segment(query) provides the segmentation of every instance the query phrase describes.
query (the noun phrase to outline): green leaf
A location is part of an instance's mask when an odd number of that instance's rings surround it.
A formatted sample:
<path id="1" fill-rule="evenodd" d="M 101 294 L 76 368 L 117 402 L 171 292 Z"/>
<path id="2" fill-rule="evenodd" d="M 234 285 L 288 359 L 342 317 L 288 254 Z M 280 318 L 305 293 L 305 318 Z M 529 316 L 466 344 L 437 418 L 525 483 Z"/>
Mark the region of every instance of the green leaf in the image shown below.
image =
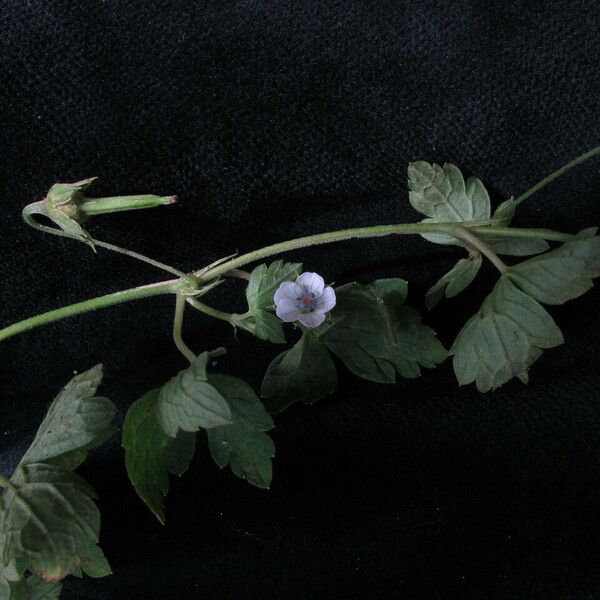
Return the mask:
<path id="1" fill-rule="evenodd" d="M 54 222 L 66 235 L 66 236 L 82 242 L 90 246 L 95 251 L 95 245 L 91 236 L 79 223 L 60 209 L 51 209 L 49 208 L 44 211 L 44 215 Z"/>
<path id="2" fill-rule="evenodd" d="M 421 323 L 420 317 L 415 310 L 403 304 L 407 291 L 407 283 L 399 278 L 374 281 L 370 286 L 362 286 L 356 283 L 343 286 L 336 291 L 337 301 L 333 324 L 318 337 L 329 349 L 341 359 L 349 370 L 362 378 L 382 383 L 395 382 L 396 372 L 405 377 L 415 377 L 420 375 L 420 366 L 432 368 L 447 356 L 447 352 L 436 338 L 433 330 Z"/>
<path id="3" fill-rule="evenodd" d="M 73 469 L 79 465 L 85 458 L 88 450 L 97 446 L 111 436 L 116 429 L 111 425 L 117 410 L 109 399 L 94 396 L 102 378 L 102 365 L 99 365 L 73 378 L 58 395 L 51 405 L 39 429 L 33 442 L 23 457 L 21 462 L 51 462 L 60 466 Z"/>
<path id="4" fill-rule="evenodd" d="M 455 266 L 427 291 L 425 300 L 427 308 L 431 310 L 441 299 L 444 295 L 448 298 L 454 297 L 470 285 L 475 278 L 482 264 L 482 259 L 481 254 L 477 252 L 466 259 L 460 259 Z"/>
<path id="5" fill-rule="evenodd" d="M 271 459 L 275 453 L 274 445 L 271 439 L 265 432 L 273 428 L 273 421 L 250 386 L 240 379 L 228 376 L 211 374 L 209 380 L 229 402 L 233 423 L 229 425 L 218 427 L 208 430 L 208 439 L 211 456 L 217 465 L 222 468 L 229 464 L 234 474 L 261 488 L 269 488 L 272 477 L 272 468 Z"/>
<path id="6" fill-rule="evenodd" d="M 62 590 L 62 585 L 58 582 L 52 582 L 44 580 L 35 575 L 31 575 L 25 579 L 17 581 L 7 581 L 0 578 L 0 598 L 3 600 L 57 600 Z"/>
<path id="7" fill-rule="evenodd" d="M 8 581 L 4 579 L 0 579 L 0 599 L 5 600 L 28 600 L 29 597 L 25 581 Z"/>
<path id="8" fill-rule="evenodd" d="M 421 323 L 421 317 L 416 310 L 403 304 L 407 294 L 407 283 L 400 279 L 375 280 L 371 285 L 387 312 L 387 324 L 385 336 L 388 345 L 389 359 L 399 375 L 410 378 L 420 376 L 420 366 L 431 368 L 444 361 L 448 354 L 446 350 L 438 339 L 433 329 Z"/>
<path id="9" fill-rule="evenodd" d="M 209 429 L 231 422 L 231 412 L 225 399 L 208 381 L 206 369 L 208 361 L 217 352 L 222 353 L 222 350 L 210 352 L 205 352 L 198 356 L 194 364 L 179 373 L 160 389 L 157 413 L 160 426 L 170 437 L 175 437 L 179 430 L 194 432 L 201 428 Z"/>
<path id="10" fill-rule="evenodd" d="M 507 276 L 525 292 L 537 300 L 546 304 L 562 304 L 581 295 L 590 289 L 593 285 L 592 278 L 600 275 L 600 237 L 585 237 L 589 234 L 585 231 L 582 236 L 540 256 L 527 260 L 508 269 Z"/>
<path id="11" fill-rule="evenodd" d="M 128 412 L 124 422 L 122 444 L 125 451 L 125 461 L 128 475 L 137 493 L 162 524 L 165 520 L 164 507 L 164 499 L 169 489 L 168 473 L 181 476 L 187 469 L 195 449 L 195 434 L 180 430 L 174 438 L 167 435 L 160 426 L 157 415 L 160 389 L 156 389 L 149 392 L 133 403 Z"/>
<path id="12" fill-rule="evenodd" d="M 327 350 L 319 341 L 316 335 L 312 332 L 304 332 L 303 336 L 292 348 L 281 353 L 272 361 L 267 370 L 262 383 L 261 395 L 264 400 L 267 410 L 271 413 L 279 413 L 295 402 L 301 402 L 311 404 L 334 392 L 337 386 L 337 374 L 335 366 Z"/>
<path id="13" fill-rule="evenodd" d="M 550 348 L 563 343 L 562 335 L 552 318 L 538 302 L 520 290 L 504 274 L 484 302 L 479 312 L 467 322 L 456 338 L 450 353 L 454 355 L 453 363 L 456 376 L 460 385 L 468 384 L 474 381 L 480 391 L 485 392 L 498 387 L 515 376 L 526 382 L 528 369 L 541 354 L 542 349 Z"/>
<path id="14" fill-rule="evenodd" d="M 465 181 L 459 169 L 454 165 L 447 163 L 442 167 L 437 164 L 431 164 L 424 161 L 410 162 L 408 167 L 409 193 L 409 199 L 412 206 L 421 213 L 440 222 L 458 222 L 490 219 L 490 202 L 488 193 L 480 180 L 475 177 L 471 177 Z"/>
<path id="15" fill-rule="evenodd" d="M 252 315 L 255 323 L 255 335 L 261 339 L 275 343 L 285 343 L 285 339 L 283 331 L 282 322 L 272 313 L 262 310 L 258 310 Z"/>
<path id="16" fill-rule="evenodd" d="M 388 343 L 385 334 L 389 326 L 387 311 L 373 289 L 356 283 L 351 283 L 336 289 L 337 304 L 335 308 L 334 324 L 321 334 L 319 338 L 329 350 L 338 356 L 349 370 L 361 378 L 382 383 L 393 383 L 395 379 L 395 368 L 391 363 Z"/>
<path id="17" fill-rule="evenodd" d="M 431 368 L 445 359 L 447 352 L 436 337 L 433 329 L 422 324 L 420 316 L 414 309 L 403 305 L 407 292 L 406 280 L 392 278 L 375 281 L 369 286 L 352 283 L 336 289 L 337 301 L 332 321 L 323 333 L 317 332 L 320 340 L 332 352 L 338 356 L 350 371 L 362 378 L 381 383 L 394 383 L 397 373 L 404 377 L 417 377 L 421 374 L 420 366 Z"/>
<path id="18" fill-rule="evenodd" d="M 454 165 L 446 163 L 442 167 L 436 163 L 431 164 L 424 161 L 409 162 L 408 171 L 409 199 L 412 206 L 427 217 L 423 222 L 441 223 L 475 221 L 484 221 L 490 218 L 491 209 L 489 196 L 481 181 L 475 177 L 470 177 L 465 181 L 459 169 Z M 451 236 L 437 234 L 423 234 L 424 238 L 435 243 L 463 245 Z"/>
<path id="19" fill-rule="evenodd" d="M 35 575 L 31 575 L 25 580 L 28 596 L 24 596 L 30 600 L 57 600 L 60 596 L 62 589 L 62 585 L 57 582 L 49 582 L 41 579 Z"/>
<path id="20" fill-rule="evenodd" d="M 282 282 L 295 280 L 298 276 L 302 265 L 299 263 L 285 263 L 281 260 L 276 260 L 268 266 L 263 264 L 255 268 L 251 273 L 250 279 L 246 291 L 246 295 L 250 311 L 266 310 L 270 308 L 274 305 L 274 293 Z"/>
<path id="21" fill-rule="evenodd" d="M 373 281 L 369 287 L 373 289 L 377 297 L 382 301 L 383 301 L 388 309 L 398 309 L 403 305 L 408 295 L 408 284 L 405 280 L 398 278 L 388 278 Z"/>
<path id="22" fill-rule="evenodd" d="M 502 202 L 496 209 L 492 217 L 495 227 L 507 227 L 512 221 L 515 215 L 517 206 L 516 201 L 512 197 L 507 200 Z"/>
<path id="23" fill-rule="evenodd" d="M 274 343 L 285 343 L 285 338 L 281 321 L 269 311 L 274 305 L 274 294 L 281 283 L 294 280 L 298 277 L 302 265 L 298 263 L 285 263 L 281 260 L 277 260 L 269 265 L 263 264 L 255 268 L 251 273 L 246 293 L 249 309 L 248 313 L 235 320 L 234 324 L 264 340 Z"/>
<path id="24" fill-rule="evenodd" d="M 25 559 L 29 570 L 48 581 L 56 581 L 78 569 L 98 541 L 100 514 L 94 502 L 95 492 L 84 480 L 72 472 L 53 465 L 38 463 L 20 465 L 11 479 L 11 483 L 1 496 L 0 521 L 0 563 L 5 565 L 14 560 Z"/>
<path id="25" fill-rule="evenodd" d="M 112 574 L 112 570 L 101 548 L 96 545 L 91 545 L 87 550 L 82 557 L 81 568 L 88 576 L 95 578 L 101 578 L 106 576 Z"/>
<path id="26" fill-rule="evenodd" d="M 548 243 L 542 239 L 514 237 L 503 237 L 478 233 L 477 235 L 496 253 L 501 255 L 520 256 L 528 256 L 541 253 L 547 251 L 549 247 Z"/>

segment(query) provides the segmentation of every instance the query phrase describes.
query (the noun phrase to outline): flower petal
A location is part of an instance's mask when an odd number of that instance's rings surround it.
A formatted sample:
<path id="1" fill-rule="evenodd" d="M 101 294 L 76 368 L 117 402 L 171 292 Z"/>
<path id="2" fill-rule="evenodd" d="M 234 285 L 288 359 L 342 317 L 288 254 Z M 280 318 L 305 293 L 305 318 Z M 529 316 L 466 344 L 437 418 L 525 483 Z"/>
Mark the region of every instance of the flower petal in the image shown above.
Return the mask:
<path id="1" fill-rule="evenodd" d="M 297 308 L 296 301 L 291 299 L 287 297 L 282 297 L 276 307 L 276 314 L 282 321 L 287 322 L 292 322 L 298 320 L 300 313 L 299 309 Z"/>
<path id="2" fill-rule="evenodd" d="M 303 273 L 297 278 L 296 283 L 307 291 L 315 295 L 315 296 L 319 296 L 323 292 L 324 286 L 324 280 L 321 276 L 316 273 L 310 272 Z"/>
<path id="3" fill-rule="evenodd" d="M 322 324 L 325 319 L 325 314 L 321 312 L 313 312 L 309 313 L 299 313 L 298 319 L 302 324 L 309 328 L 315 328 Z"/>
<path id="4" fill-rule="evenodd" d="M 335 292 L 333 288 L 329 286 L 325 287 L 321 296 L 317 298 L 315 305 L 316 310 L 326 313 L 335 307 L 336 303 L 336 296 Z"/>
<path id="5" fill-rule="evenodd" d="M 274 296 L 274 301 L 276 305 L 280 303 L 284 298 L 295 300 L 303 295 L 303 290 L 295 283 L 291 281 L 288 281 L 281 283 Z"/>

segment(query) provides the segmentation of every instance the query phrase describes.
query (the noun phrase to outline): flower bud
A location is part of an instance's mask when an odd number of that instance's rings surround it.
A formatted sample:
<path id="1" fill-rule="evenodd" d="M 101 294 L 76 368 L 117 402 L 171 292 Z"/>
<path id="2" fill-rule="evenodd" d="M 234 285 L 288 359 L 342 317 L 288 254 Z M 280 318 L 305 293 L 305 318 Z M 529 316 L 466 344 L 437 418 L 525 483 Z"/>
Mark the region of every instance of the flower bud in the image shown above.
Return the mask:
<path id="1" fill-rule="evenodd" d="M 56 183 L 51 187 L 43 201 L 33 203 L 25 207 L 23 211 L 23 217 L 27 223 L 41 230 L 76 239 L 94 247 L 92 238 L 80 225 L 91 216 L 131 210 L 137 210 L 175 203 L 177 200 L 176 196 L 137 195 L 100 198 L 89 198 L 84 195 L 85 190 L 95 181 L 96 176 L 73 183 Z M 55 230 L 40 224 L 35 220 L 34 215 L 43 215 L 52 221 L 59 229 Z"/>

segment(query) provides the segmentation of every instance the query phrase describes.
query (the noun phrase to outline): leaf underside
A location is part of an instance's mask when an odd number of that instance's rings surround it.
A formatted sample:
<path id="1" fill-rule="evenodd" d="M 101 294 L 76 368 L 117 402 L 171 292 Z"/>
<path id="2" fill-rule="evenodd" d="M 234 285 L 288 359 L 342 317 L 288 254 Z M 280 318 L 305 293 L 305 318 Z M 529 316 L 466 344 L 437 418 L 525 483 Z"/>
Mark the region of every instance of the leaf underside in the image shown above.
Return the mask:
<path id="1" fill-rule="evenodd" d="M 473 382 L 482 393 L 494 389 L 516 376 L 526 383 L 528 379 L 528 369 L 541 355 L 543 349 L 551 348 L 563 343 L 563 336 L 552 318 L 540 303 L 551 304 L 561 304 L 579 296 L 592 287 L 592 278 L 600 275 L 600 237 L 595 237 L 596 229 L 591 229 L 580 233 L 577 238 L 553 250 L 508 268 L 490 294 L 484 301 L 479 312 L 470 319 L 459 333 L 451 350 L 455 373 L 461 385 Z"/>

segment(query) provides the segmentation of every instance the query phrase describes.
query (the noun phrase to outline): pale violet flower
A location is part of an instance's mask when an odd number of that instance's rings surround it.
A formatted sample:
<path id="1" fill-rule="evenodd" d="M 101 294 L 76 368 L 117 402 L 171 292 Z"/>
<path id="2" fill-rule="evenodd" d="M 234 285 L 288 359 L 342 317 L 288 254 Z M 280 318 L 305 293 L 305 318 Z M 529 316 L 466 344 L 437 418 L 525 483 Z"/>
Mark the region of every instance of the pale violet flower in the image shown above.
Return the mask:
<path id="1" fill-rule="evenodd" d="M 336 295 L 333 288 L 325 285 L 323 278 L 316 273 L 305 272 L 298 277 L 295 282 L 289 281 L 281 283 L 274 296 L 277 316 L 285 322 L 292 322 L 297 321 L 309 328 L 315 328 L 322 324 L 325 319 L 325 315 L 336 305 Z"/>

